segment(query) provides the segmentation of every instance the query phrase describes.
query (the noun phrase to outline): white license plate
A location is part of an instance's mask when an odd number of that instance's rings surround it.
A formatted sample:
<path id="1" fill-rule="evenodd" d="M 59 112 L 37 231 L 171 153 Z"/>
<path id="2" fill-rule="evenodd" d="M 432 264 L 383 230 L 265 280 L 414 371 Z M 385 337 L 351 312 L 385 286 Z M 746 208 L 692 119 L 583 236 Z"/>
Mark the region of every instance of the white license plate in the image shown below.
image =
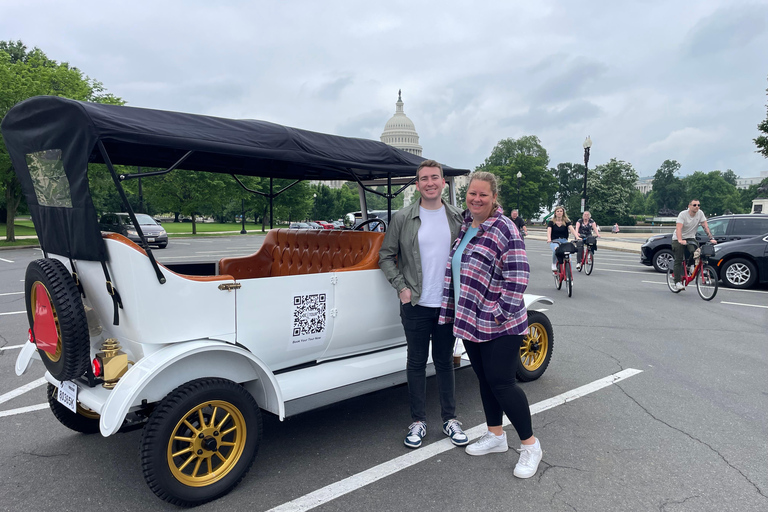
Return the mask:
<path id="1" fill-rule="evenodd" d="M 70 409 L 73 413 L 77 412 L 76 408 L 77 400 L 77 387 L 72 381 L 63 381 L 59 386 L 57 398 L 58 402 Z"/>
<path id="2" fill-rule="evenodd" d="M 154 242 L 155 240 L 156 239 L 151 237 L 146 240 L 149 242 Z"/>

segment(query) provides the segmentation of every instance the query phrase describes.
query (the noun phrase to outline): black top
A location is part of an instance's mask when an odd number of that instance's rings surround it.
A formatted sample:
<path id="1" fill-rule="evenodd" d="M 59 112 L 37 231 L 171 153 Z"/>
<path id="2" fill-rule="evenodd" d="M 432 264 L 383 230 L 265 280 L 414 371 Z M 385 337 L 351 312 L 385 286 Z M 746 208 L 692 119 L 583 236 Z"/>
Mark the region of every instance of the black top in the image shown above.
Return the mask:
<path id="1" fill-rule="evenodd" d="M 561 226 L 556 225 L 553 221 L 548 221 L 548 228 L 551 228 L 551 240 L 562 239 L 568 239 L 569 233 L 570 221 Z"/>
<path id="2" fill-rule="evenodd" d="M 2 121 L 2 136 L 23 189 L 43 250 L 59 255 L 88 260 L 105 260 L 105 252 L 88 184 L 88 163 L 105 163 L 98 143 L 103 145 L 112 164 L 168 169 L 189 152 L 180 169 L 241 175 L 306 180 L 367 180 L 392 177 L 413 177 L 423 158 L 377 141 L 337 136 L 297 129 L 259 120 L 237 120 L 141 108 L 81 102 L 53 96 L 39 96 L 22 101 L 9 110 Z M 458 176 L 469 172 L 444 166 L 444 175 Z"/>
<path id="3" fill-rule="evenodd" d="M 582 237 L 591 236 L 593 231 L 593 227 L 595 223 L 594 220 L 590 218 L 585 224 L 582 217 L 579 221 L 579 233 Z"/>
<path id="4" fill-rule="evenodd" d="M 524 219 L 523 221 L 522 217 L 518 216 L 519 217 L 512 219 L 510 216 L 510 218 L 514 224 L 515 224 L 518 229 L 518 231 L 522 231 L 522 228 L 525 224 Z"/>

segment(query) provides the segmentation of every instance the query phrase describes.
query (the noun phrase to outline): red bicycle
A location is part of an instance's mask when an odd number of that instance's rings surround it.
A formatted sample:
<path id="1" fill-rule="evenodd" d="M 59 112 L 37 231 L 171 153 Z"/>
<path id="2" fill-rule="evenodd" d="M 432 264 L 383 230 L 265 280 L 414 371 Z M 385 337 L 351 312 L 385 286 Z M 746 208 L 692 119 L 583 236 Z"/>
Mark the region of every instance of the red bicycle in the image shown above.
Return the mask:
<path id="1" fill-rule="evenodd" d="M 678 289 L 674 280 L 673 265 L 668 266 L 667 273 L 667 283 L 670 290 L 674 293 L 678 293 L 687 287 L 688 284 L 695 280 L 698 293 L 701 298 L 707 301 L 712 300 L 715 296 L 718 290 L 718 277 L 714 268 L 705 262 L 709 256 L 714 256 L 714 246 L 709 243 L 705 243 L 700 249 L 696 248 L 692 255 L 686 250 L 687 256 L 683 266 L 683 275 L 681 281 L 684 288 Z M 689 241 L 688 246 L 695 245 Z"/>
<path id="2" fill-rule="evenodd" d="M 575 241 L 577 249 L 583 247 L 582 255 L 579 268 L 578 269 L 579 273 L 583 269 L 588 276 L 592 273 L 594 262 L 594 252 L 596 245 L 596 236 L 589 236 L 584 239 Z"/>
<path id="3" fill-rule="evenodd" d="M 557 263 L 557 270 L 553 273 L 556 287 L 559 291 L 561 288 L 564 281 L 569 298 L 572 296 L 573 283 L 571 266 L 570 261 L 570 254 L 575 253 L 577 249 L 573 243 L 569 242 L 564 242 L 559 244 L 555 252 L 557 256 L 562 256 L 562 263 Z"/>

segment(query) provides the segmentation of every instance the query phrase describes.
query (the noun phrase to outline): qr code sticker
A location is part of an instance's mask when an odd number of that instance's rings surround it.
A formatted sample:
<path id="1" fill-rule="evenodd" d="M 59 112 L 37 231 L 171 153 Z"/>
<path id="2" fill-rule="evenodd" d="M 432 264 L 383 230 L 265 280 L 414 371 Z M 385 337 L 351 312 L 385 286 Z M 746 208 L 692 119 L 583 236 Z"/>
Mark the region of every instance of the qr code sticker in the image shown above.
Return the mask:
<path id="1" fill-rule="evenodd" d="M 326 326 L 326 294 L 315 294 L 311 295 L 302 295 L 294 297 L 293 331 L 293 337 L 324 333 Z"/>

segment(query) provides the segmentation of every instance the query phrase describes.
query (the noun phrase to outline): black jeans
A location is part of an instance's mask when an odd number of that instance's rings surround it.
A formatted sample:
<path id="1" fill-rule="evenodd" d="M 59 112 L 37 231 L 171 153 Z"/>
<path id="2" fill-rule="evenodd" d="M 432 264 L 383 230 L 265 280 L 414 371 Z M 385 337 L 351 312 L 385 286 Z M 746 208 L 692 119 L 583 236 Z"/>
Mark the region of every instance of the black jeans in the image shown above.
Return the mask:
<path id="1" fill-rule="evenodd" d="M 505 413 L 515 428 L 521 441 L 530 438 L 533 434 L 530 410 L 526 395 L 516 383 L 516 375 L 517 366 L 520 362 L 520 349 L 523 339 L 523 335 L 505 335 L 487 342 L 477 343 L 465 341 L 464 345 L 480 384 L 480 393 L 488 426 L 502 426 L 502 413 Z"/>
<path id="2" fill-rule="evenodd" d="M 690 239 L 686 239 L 687 243 L 686 245 L 681 244 L 675 240 L 672 241 L 672 247 L 674 258 L 674 264 L 673 271 L 675 283 L 681 282 L 684 274 L 683 266 L 687 257 L 692 255 L 698 247 L 698 243 L 694 237 Z"/>
<path id="3" fill-rule="evenodd" d="M 455 339 L 453 335 L 452 324 L 438 325 L 439 309 L 408 304 L 401 304 L 401 317 L 407 341 L 407 365 L 406 369 L 412 421 L 426 421 L 426 365 L 429 354 L 430 338 L 432 343 L 432 359 L 435 367 L 443 422 L 455 418 L 455 386 L 453 360 L 453 350 Z"/>

